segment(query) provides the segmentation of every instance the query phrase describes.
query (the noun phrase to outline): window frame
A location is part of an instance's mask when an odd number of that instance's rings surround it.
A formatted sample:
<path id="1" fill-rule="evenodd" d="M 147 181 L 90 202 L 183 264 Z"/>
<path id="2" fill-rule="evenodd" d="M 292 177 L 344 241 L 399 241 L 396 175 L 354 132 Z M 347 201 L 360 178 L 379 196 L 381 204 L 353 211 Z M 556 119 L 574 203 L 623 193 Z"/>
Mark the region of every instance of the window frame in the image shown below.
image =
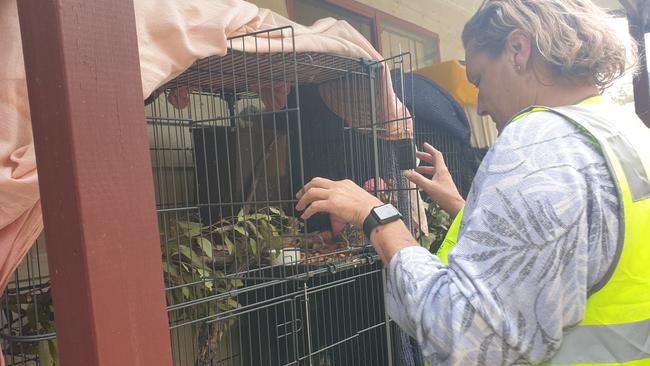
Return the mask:
<path id="1" fill-rule="evenodd" d="M 383 52 L 382 47 L 381 32 L 383 23 L 387 23 L 393 26 L 419 35 L 431 41 L 430 45 L 434 51 L 434 61 L 439 63 L 441 59 L 438 34 L 434 32 L 415 24 L 354 0 L 320 0 L 325 3 L 355 14 L 369 19 L 372 27 L 373 40 L 369 40 L 379 53 Z M 287 11 L 290 19 L 295 20 L 294 13 L 294 0 L 286 0 Z"/>

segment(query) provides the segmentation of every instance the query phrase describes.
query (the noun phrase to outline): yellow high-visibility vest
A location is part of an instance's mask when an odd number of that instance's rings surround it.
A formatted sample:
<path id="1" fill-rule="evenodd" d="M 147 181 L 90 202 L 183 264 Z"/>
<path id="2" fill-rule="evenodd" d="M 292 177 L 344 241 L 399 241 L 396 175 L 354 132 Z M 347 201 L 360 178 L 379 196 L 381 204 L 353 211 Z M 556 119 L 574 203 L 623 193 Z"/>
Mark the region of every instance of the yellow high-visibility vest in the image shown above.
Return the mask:
<path id="1" fill-rule="evenodd" d="M 513 118 L 510 124 L 527 114 L 542 111 L 551 112 L 562 116 L 571 122 L 600 146 L 610 171 L 615 178 L 618 194 L 622 207 L 619 228 L 619 239 L 614 263 L 603 280 L 589 291 L 584 319 L 574 328 L 566 330 L 559 351 L 546 363 L 550 365 L 650 365 L 650 159 L 650 130 L 637 118 L 621 119 L 616 110 L 601 101 L 599 96 L 577 105 L 554 108 L 532 107 Z M 463 211 L 461 210 L 454 220 L 437 254 L 444 263 L 448 263 L 447 256 L 457 242 Z"/>

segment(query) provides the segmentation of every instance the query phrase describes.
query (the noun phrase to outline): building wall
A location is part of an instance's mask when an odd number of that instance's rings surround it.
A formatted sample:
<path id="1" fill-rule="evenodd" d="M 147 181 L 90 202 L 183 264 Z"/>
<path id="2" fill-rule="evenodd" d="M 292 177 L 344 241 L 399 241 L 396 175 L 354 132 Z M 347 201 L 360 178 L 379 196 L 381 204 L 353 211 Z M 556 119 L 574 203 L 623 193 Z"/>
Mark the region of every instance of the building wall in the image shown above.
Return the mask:
<path id="1" fill-rule="evenodd" d="M 283 16 L 288 17 L 287 7 L 286 4 L 286 0 L 246 0 L 262 8 L 266 8 L 272 10 L 277 13 Z"/>
<path id="2" fill-rule="evenodd" d="M 464 52 L 460 38 L 463 25 L 471 16 L 476 7 L 480 4 L 480 0 L 357 0 L 358 2 L 420 26 L 438 34 L 440 42 L 441 61 L 456 59 L 464 59 Z M 282 15 L 287 16 L 286 0 L 248 0 L 261 7 L 270 9 Z"/>
<path id="3" fill-rule="evenodd" d="M 467 0 L 463 1 L 434 0 L 357 0 L 360 2 L 377 9 L 420 26 L 438 34 L 439 36 L 441 61 L 456 59 L 464 59 L 464 52 L 460 38 L 464 23 L 471 17 L 474 8 L 471 4 L 475 2 L 478 7 L 478 1 Z M 468 3 L 463 6 L 462 3 Z"/>

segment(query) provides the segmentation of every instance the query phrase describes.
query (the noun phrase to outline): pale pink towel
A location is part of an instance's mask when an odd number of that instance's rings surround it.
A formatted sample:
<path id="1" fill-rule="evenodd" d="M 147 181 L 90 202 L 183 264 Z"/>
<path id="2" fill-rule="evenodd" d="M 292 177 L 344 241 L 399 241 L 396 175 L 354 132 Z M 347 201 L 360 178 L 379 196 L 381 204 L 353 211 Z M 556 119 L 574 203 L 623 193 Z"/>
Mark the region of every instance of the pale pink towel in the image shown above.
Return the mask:
<path id="1" fill-rule="evenodd" d="M 0 63 L 0 292 L 4 289 L 12 274 L 37 237 L 42 228 L 42 221 L 29 107 L 28 103 L 20 34 L 15 0 L 0 0 Z M 4 366 L 4 357 L 0 354 L 0 365 Z"/>
<path id="2" fill-rule="evenodd" d="M 30 116 L 20 34 L 15 0 L 0 0 L 0 87 L 0 244 L 0 291 L 4 289 L 11 275 L 22 258 L 36 239 L 42 227 L 38 185 Z"/>
<path id="3" fill-rule="evenodd" d="M 295 49 L 300 52 L 319 52 L 371 59 L 381 59 L 381 55 L 355 30 L 347 23 L 329 18 L 321 20 L 309 27 L 299 25 L 270 11 L 240 0 L 134 0 L 135 7 L 143 91 L 145 97 L 161 85 L 183 72 L 196 60 L 208 56 L 225 54 L 228 46 L 227 37 L 283 25 L 293 25 L 295 29 Z M 42 228 L 37 177 L 19 26 L 15 0 L 0 0 L 0 135 L 0 291 L 4 288 L 10 276 Z M 387 101 L 387 119 L 404 117 L 404 110 L 392 91 L 389 77 L 385 77 Z M 283 45 L 279 38 L 274 38 L 270 40 L 270 49 L 265 50 L 267 43 L 258 44 L 262 51 L 279 51 Z M 392 131 L 395 136 L 412 133 L 408 131 Z M 246 46 L 252 48 L 252 43 Z"/>

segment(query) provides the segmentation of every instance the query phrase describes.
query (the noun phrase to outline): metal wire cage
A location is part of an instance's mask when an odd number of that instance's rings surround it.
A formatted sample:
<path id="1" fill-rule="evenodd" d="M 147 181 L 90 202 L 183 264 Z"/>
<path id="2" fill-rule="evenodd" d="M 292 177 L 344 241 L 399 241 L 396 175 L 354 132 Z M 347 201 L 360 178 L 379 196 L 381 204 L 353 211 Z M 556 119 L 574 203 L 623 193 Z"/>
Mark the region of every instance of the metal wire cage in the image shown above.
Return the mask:
<path id="1" fill-rule="evenodd" d="M 387 106 L 385 63 L 314 53 L 299 53 L 294 50 L 293 28 L 287 27 L 231 38 L 226 56 L 204 58 L 154 93 L 146 107 L 159 220 L 174 359 L 177 365 L 361 365 L 390 363 L 388 323 L 384 312 L 382 273 L 375 254 L 359 230 L 324 214 L 303 223 L 295 209 L 295 195 L 310 178 L 350 179 L 397 205 L 405 182 L 399 182 L 399 149 L 405 142 L 385 140 L 389 128 L 407 120 L 385 119 Z M 279 52 L 270 52 L 272 39 L 280 40 Z M 403 209 L 408 209 L 410 203 L 401 198 Z M 404 55 L 389 62 L 404 62 Z"/>

